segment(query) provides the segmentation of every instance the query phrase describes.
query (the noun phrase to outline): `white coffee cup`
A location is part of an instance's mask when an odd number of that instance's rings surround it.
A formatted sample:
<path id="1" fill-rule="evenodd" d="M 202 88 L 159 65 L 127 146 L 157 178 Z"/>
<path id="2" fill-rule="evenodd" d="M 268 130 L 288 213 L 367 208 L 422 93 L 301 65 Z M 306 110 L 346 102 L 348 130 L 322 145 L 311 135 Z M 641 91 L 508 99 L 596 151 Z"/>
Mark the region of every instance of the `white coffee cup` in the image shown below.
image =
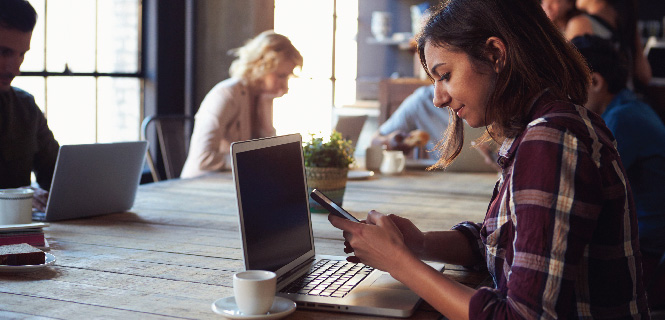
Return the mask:
<path id="1" fill-rule="evenodd" d="M 368 170 L 379 171 L 382 162 L 383 156 L 383 152 L 386 147 L 382 145 L 374 145 L 367 148 L 365 154 L 365 168 Z"/>
<path id="2" fill-rule="evenodd" d="M 389 12 L 376 11 L 372 12 L 370 29 L 372 33 L 376 39 L 381 40 L 388 38 L 391 33 L 392 28 L 391 26 L 392 14 Z"/>
<path id="3" fill-rule="evenodd" d="M 268 313 L 273 303 L 276 291 L 276 274 L 270 271 L 256 270 L 250 270 L 233 274 L 233 285 L 236 304 L 241 313 L 245 315 L 258 315 Z"/>
<path id="4" fill-rule="evenodd" d="M 17 189 L 0 189 L 0 225 L 23 224 L 28 224 L 32 222 L 32 202 L 34 191 L 26 188 L 19 188 Z"/>
<path id="5" fill-rule="evenodd" d="M 380 168 L 381 173 L 388 175 L 397 174 L 401 173 L 404 169 L 406 160 L 403 152 L 399 150 L 383 150 L 383 157 Z"/>

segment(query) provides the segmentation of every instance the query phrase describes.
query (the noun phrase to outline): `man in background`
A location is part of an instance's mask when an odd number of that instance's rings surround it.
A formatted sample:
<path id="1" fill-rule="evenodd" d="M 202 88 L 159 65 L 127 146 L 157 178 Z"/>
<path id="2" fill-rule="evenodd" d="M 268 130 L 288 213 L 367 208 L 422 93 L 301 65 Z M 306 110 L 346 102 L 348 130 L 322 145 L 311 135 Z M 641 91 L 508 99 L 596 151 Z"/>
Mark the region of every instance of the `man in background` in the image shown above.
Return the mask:
<path id="1" fill-rule="evenodd" d="M 648 105 L 639 100 L 633 92 L 625 87 L 629 75 L 628 66 L 609 41 L 596 36 L 586 35 L 577 37 L 571 40 L 585 58 L 592 72 L 592 81 L 588 89 L 588 99 L 586 107 L 601 116 L 615 137 L 618 150 L 627 173 L 629 182 L 633 192 L 637 213 L 641 250 L 644 255 L 644 273 L 648 283 L 650 274 L 665 250 L 665 207 L 663 203 L 665 192 L 663 185 L 665 178 L 665 126 L 654 110 Z M 658 285 L 651 287 L 659 292 L 652 291 L 648 292 L 650 307 L 665 308 L 665 290 Z"/>
<path id="2" fill-rule="evenodd" d="M 409 155 L 417 146 L 419 153 L 411 156 L 417 158 L 425 158 L 436 159 L 440 158 L 440 153 L 436 147 L 443 136 L 450 122 L 448 108 L 436 108 L 433 103 L 434 91 L 434 85 L 427 85 L 417 89 L 405 99 L 387 121 L 382 124 L 372 138 L 372 145 L 384 145 L 387 150 L 400 150 Z M 496 162 L 498 145 L 488 142 L 478 145 L 473 142 L 474 148 L 483 158 L 487 166 L 495 170 L 501 171 Z"/>
<path id="3" fill-rule="evenodd" d="M 387 121 L 383 123 L 375 134 L 372 140 L 372 145 L 385 145 L 388 150 L 400 150 L 407 154 L 412 151 L 414 147 L 423 147 L 427 150 L 435 150 L 435 147 L 445 131 L 449 122 L 448 110 L 434 107 L 433 102 L 433 85 L 427 85 L 417 89 L 405 99 Z M 437 154 L 431 158 L 438 158 Z"/>
<path id="4" fill-rule="evenodd" d="M 11 86 L 14 77 L 18 76 L 20 67 L 24 59 L 25 54 L 30 48 L 30 41 L 37 17 L 34 9 L 26 0 L 0 0 L 0 188 L 8 188 L 29 187 L 31 183 L 31 173 L 34 173 L 39 187 L 34 187 L 35 194 L 32 206 L 43 211 L 45 207 L 58 153 L 59 146 L 47 124 L 45 116 L 36 104 L 33 96 L 22 90 Z"/>

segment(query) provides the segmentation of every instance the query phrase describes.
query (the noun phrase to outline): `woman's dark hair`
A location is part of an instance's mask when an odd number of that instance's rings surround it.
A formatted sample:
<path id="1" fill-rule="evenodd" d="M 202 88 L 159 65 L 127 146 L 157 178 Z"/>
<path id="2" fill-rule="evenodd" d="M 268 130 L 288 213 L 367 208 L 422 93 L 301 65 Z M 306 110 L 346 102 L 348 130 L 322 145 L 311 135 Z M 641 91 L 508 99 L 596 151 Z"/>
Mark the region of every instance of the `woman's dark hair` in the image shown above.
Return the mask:
<path id="1" fill-rule="evenodd" d="M 28 1 L 24 0 L 2 0 L 0 3 L 0 27 L 8 29 L 15 29 L 24 32 L 32 32 L 36 23 L 37 15 L 34 9 Z"/>
<path id="2" fill-rule="evenodd" d="M 593 35 L 588 35 L 578 36 L 572 39 L 571 42 L 578 50 L 586 60 L 587 63 L 592 72 L 597 72 L 604 78 L 608 85 L 608 91 L 614 95 L 625 88 L 629 75 L 629 66 L 624 56 L 620 54 L 609 40 Z"/>
<path id="3" fill-rule="evenodd" d="M 465 53 L 478 65 L 494 66 L 495 61 L 488 61 L 486 42 L 490 37 L 498 37 L 506 46 L 505 64 L 497 75 L 495 88 L 489 99 L 485 116 L 488 132 L 492 137 L 501 139 L 515 137 L 525 129 L 529 121 L 528 115 L 532 101 L 539 93 L 548 88 L 558 98 L 582 105 L 588 100 L 586 88 L 590 78 L 590 72 L 579 52 L 572 47 L 550 21 L 542 9 L 538 0 L 446 0 L 432 14 L 417 38 L 419 56 L 422 65 L 429 74 L 424 53 L 425 44 Z M 448 128 L 445 139 L 439 146 L 442 156 L 437 165 L 444 167 L 451 163 L 461 150 L 463 139 L 463 131 L 462 120 L 451 112 L 452 121 Z"/>

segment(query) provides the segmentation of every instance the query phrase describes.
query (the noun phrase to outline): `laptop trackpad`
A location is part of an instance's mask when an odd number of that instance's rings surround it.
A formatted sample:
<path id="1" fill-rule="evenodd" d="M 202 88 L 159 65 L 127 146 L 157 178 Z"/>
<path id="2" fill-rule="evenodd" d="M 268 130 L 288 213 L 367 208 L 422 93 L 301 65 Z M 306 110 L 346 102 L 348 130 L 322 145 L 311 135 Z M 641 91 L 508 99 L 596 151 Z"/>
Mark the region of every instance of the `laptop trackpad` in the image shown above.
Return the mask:
<path id="1" fill-rule="evenodd" d="M 383 288 L 394 289 L 409 290 L 409 288 L 400 282 L 398 281 L 388 274 L 382 274 L 370 285 L 373 287 L 379 287 Z"/>

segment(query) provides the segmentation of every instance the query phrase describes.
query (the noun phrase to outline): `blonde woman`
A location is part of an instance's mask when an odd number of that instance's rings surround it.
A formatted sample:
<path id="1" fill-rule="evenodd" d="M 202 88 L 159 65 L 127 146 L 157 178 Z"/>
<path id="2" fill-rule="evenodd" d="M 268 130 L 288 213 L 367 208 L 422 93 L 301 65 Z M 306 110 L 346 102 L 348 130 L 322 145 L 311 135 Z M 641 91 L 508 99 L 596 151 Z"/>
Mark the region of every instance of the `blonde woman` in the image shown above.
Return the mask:
<path id="1" fill-rule="evenodd" d="M 287 37 L 268 30 L 249 40 L 244 46 L 231 51 L 237 56 L 230 68 L 230 78 L 219 83 L 206 95 L 195 117 L 195 125 L 191 139 L 189 153 L 181 174 L 182 178 L 196 177 L 212 171 L 219 171 L 230 168 L 230 160 L 229 149 L 232 142 L 276 135 L 272 122 L 273 118 L 273 99 L 282 96 L 288 92 L 288 81 L 296 67 L 302 67 L 303 58 Z"/>

